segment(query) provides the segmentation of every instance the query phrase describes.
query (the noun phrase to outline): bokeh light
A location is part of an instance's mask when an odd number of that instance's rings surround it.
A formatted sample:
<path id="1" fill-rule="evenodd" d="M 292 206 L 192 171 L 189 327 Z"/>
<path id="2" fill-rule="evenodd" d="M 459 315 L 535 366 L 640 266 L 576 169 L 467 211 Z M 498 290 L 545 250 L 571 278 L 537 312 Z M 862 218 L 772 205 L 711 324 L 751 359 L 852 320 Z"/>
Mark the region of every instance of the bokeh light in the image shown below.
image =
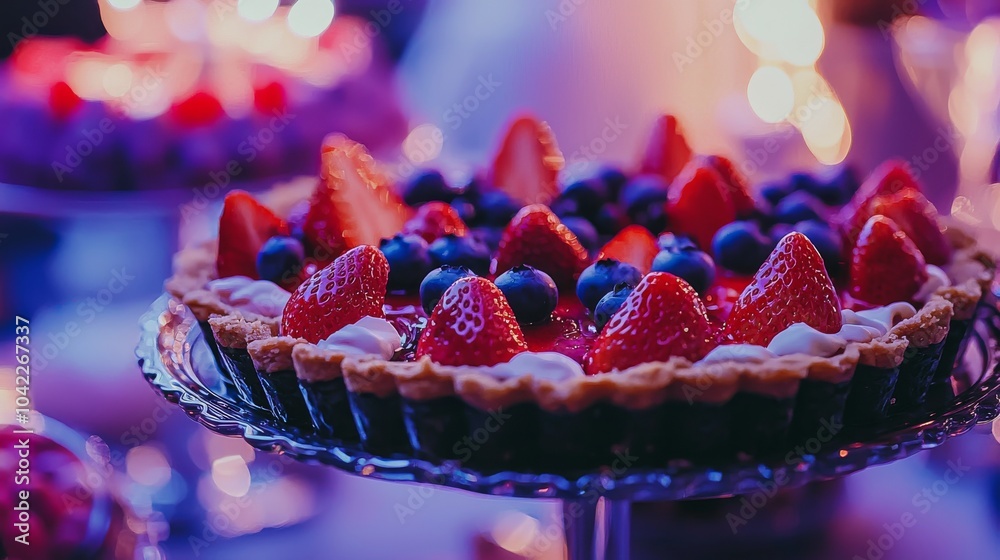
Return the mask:
<path id="1" fill-rule="evenodd" d="M 288 24 L 293 33 L 302 37 L 316 37 L 323 33 L 329 26 L 333 20 L 335 9 L 333 3 L 329 0 L 298 0 L 291 8 L 288 13 Z"/>
<path id="2" fill-rule="evenodd" d="M 794 92 L 791 80 L 785 72 L 775 66 L 762 66 L 756 70 L 749 80 L 747 91 L 749 103 L 755 114 L 764 121 L 770 123 L 776 123 L 785 119 L 793 109 L 794 103 Z"/>

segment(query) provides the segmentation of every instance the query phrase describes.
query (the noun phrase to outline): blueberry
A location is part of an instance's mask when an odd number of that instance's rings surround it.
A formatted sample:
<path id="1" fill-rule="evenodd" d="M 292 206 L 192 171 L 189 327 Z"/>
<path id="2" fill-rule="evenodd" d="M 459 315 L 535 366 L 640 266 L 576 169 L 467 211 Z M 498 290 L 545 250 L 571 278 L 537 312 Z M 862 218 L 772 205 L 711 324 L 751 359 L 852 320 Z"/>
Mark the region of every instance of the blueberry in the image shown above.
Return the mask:
<path id="1" fill-rule="evenodd" d="M 826 181 L 837 186 L 845 194 L 845 198 L 848 199 L 856 193 L 860 187 L 861 183 L 856 171 L 853 167 L 843 164 L 833 168 L 824 175 Z"/>
<path id="2" fill-rule="evenodd" d="M 806 236 L 815 247 L 823 259 L 827 270 L 831 276 L 836 276 L 837 272 L 841 270 L 843 259 L 843 240 L 839 234 L 825 223 L 816 221 L 805 221 L 795 224 L 794 229 Z"/>
<path id="3" fill-rule="evenodd" d="M 578 279 L 576 291 L 579 299 L 592 312 L 600 299 L 614 288 L 616 284 L 622 283 L 637 284 L 642 278 L 640 271 L 633 266 L 613 259 L 603 259 L 592 264 L 583 271 Z"/>
<path id="4" fill-rule="evenodd" d="M 760 194 L 765 201 L 772 205 L 777 205 L 781 200 L 792 192 L 791 184 L 779 182 L 765 183 L 760 188 Z"/>
<path id="5" fill-rule="evenodd" d="M 476 209 L 473 203 L 466 197 L 462 196 L 452 200 L 451 205 L 465 224 L 475 224 L 477 219 Z"/>
<path id="6" fill-rule="evenodd" d="M 520 205 L 504 192 L 496 190 L 491 190 L 483 193 L 478 199 L 476 208 L 480 223 L 491 226 L 501 227 L 505 227 L 517 212 L 521 209 Z"/>
<path id="7" fill-rule="evenodd" d="M 450 187 L 440 172 L 436 170 L 422 170 L 409 179 L 403 191 L 403 198 L 405 203 L 411 206 L 417 206 L 426 202 L 437 201 L 449 202 L 455 198 L 458 193 Z"/>
<path id="8" fill-rule="evenodd" d="M 741 274 L 754 274 L 767 258 L 772 245 L 770 239 L 762 233 L 756 223 L 745 221 L 736 221 L 722 227 L 714 236 L 712 246 L 715 260 L 720 266 Z"/>
<path id="9" fill-rule="evenodd" d="M 598 247 L 598 235 L 597 231 L 590 221 L 584 218 L 576 216 L 570 216 L 562 219 L 562 223 L 574 233 L 582 245 L 590 252 L 595 251 Z"/>
<path id="10" fill-rule="evenodd" d="M 689 248 L 692 249 L 697 249 L 697 246 L 686 236 L 679 236 L 668 232 L 660 235 L 657 239 L 657 244 L 661 250 L 680 250 Z"/>
<path id="11" fill-rule="evenodd" d="M 425 312 L 430 315 L 445 291 L 457 280 L 465 277 L 476 276 L 473 272 L 466 267 L 445 265 L 441 267 L 433 270 L 425 276 L 419 287 L 419 292 L 421 304 Z"/>
<path id="12" fill-rule="evenodd" d="M 575 200 L 563 197 L 560 195 L 551 202 L 550 207 L 553 213 L 562 218 L 573 216 L 581 216 L 580 209 L 578 202 Z"/>
<path id="13" fill-rule="evenodd" d="M 593 217 L 602 206 L 607 203 L 609 198 L 608 189 L 601 180 L 594 178 L 574 182 L 567 186 L 559 195 L 560 199 L 570 200 L 576 203 L 576 214 L 582 216 L 589 218 Z"/>
<path id="14" fill-rule="evenodd" d="M 297 279 L 301 271 L 304 259 L 304 249 L 302 243 L 294 237 L 276 236 L 267 240 L 258 253 L 256 264 L 258 273 L 261 279 L 270 281 L 280 285 L 287 285 L 291 281 Z"/>
<path id="15" fill-rule="evenodd" d="M 685 280 L 700 294 L 704 295 L 715 280 L 715 264 L 711 257 L 704 252 L 694 248 L 669 249 L 659 252 L 654 259 L 652 266 L 653 271 L 670 273 Z"/>
<path id="16" fill-rule="evenodd" d="M 814 180 L 805 185 L 805 191 L 812 195 L 825 204 L 831 206 L 838 206 L 848 202 L 852 194 L 838 181 L 833 179 L 833 174 L 828 172 L 815 177 Z"/>
<path id="17" fill-rule="evenodd" d="M 823 220 L 826 213 L 825 206 L 812 195 L 805 191 L 797 191 L 789 195 L 779 202 L 775 209 L 775 218 L 778 222 L 792 224 L 802 221 L 811 220 Z"/>
<path id="18" fill-rule="evenodd" d="M 614 167 L 604 167 L 596 176 L 606 185 L 609 200 L 613 201 L 617 200 L 622 189 L 629 179 L 622 170 Z"/>
<path id="19" fill-rule="evenodd" d="M 668 184 L 659 176 L 643 175 L 635 178 L 624 187 L 620 197 L 620 201 L 632 223 L 641 225 L 653 232 L 660 232 L 666 227 L 666 217 L 665 206 L 667 199 Z"/>
<path id="20" fill-rule="evenodd" d="M 790 187 L 793 192 L 803 191 L 810 192 L 819 181 L 814 175 L 806 172 L 797 172 L 791 174 L 788 178 L 788 180 Z"/>
<path id="21" fill-rule="evenodd" d="M 558 303 L 558 290 L 554 281 L 548 274 L 526 265 L 519 265 L 504 272 L 496 278 L 495 284 L 503 293 L 511 307 L 519 323 L 531 325 L 542 322 L 548 319 Z"/>
<path id="22" fill-rule="evenodd" d="M 477 274 L 484 276 L 489 273 L 491 254 L 489 248 L 479 239 L 475 236 L 469 235 L 460 237 L 453 234 L 448 234 L 434 241 L 429 248 L 430 256 L 435 266 L 449 265 L 460 266 L 465 266 Z"/>
<path id="23" fill-rule="evenodd" d="M 604 295 L 597 304 L 594 313 L 594 318 L 597 329 L 601 331 L 615 313 L 621 308 L 628 296 L 635 287 L 627 283 L 620 283 L 615 286 L 612 291 Z"/>
<path id="24" fill-rule="evenodd" d="M 471 233 L 474 237 L 487 246 L 491 253 L 496 252 L 498 249 L 505 228 L 491 227 L 479 227 L 472 231 Z"/>
<path id="25" fill-rule="evenodd" d="M 398 234 L 391 238 L 381 240 L 379 246 L 389 265 L 388 290 L 393 291 L 411 291 L 416 290 L 427 273 L 433 268 L 427 243 L 421 236 L 413 234 L 406 235 Z"/>
<path id="26" fill-rule="evenodd" d="M 593 223 L 598 232 L 602 235 L 612 236 L 616 234 L 629 224 L 629 220 L 627 215 L 621 206 L 609 204 L 602 207 L 597 213 L 593 220 Z"/>

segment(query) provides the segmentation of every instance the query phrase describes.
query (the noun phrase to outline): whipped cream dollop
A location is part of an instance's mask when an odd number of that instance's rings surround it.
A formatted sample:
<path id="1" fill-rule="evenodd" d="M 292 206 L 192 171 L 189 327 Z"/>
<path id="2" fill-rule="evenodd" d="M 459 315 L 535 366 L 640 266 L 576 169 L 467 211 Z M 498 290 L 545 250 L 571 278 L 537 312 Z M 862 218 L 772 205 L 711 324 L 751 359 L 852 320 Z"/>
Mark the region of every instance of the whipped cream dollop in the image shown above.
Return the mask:
<path id="1" fill-rule="evenodd" d="M 291 293 L 272 282 L 264 280 L 256 280 L 243 276 L 234 276 L 210 281 L 207 286 L 209 290 L 221 298 L 224 302 L 240 311 L 251 313 L 267 317 L 277 317 L 281 315 Z"/>
<path id="2" fill-rule="evenodd" d="M 940 267 L 933 265 L 927 265 L 926 268 L 928 278 L 914 296 L 914 301 L 925 302 L 940 288 L 951 286 L 951 282 L 947 274 Z"/>
<path id="3" fill-rule="evenodd" d="M 847 340 L 838 333 L 834 334 L 823 333 L 802 322 L 793 324 L 773 337 L 767 348 L 776 355 L 781 356 L 796 354 L 806 354 L 818 357 L 829 357 L 835 355 L 847 346 Z"/>
<path id="4" fill-rule="evenodd" d="M 516 355 L 508 362 L 484 368 L 484 372 L 501 379 L 513 378 L 529 374 L 536 378 L 557 381 L 585 375 L 582 367 L 573 359 L 563 354 L 556 352 L 533 352 L 527 351 Z"/>
<path id="5" fill-rule="evenodd" d="M 350 355 L 367 355 L 378 356 L 385 360 L 391 359 L 401 346 L 401 340 L 400 336 L 391 323 L 383 319 L 374 317 L 363 317 L 355 323 L 345 326 L 325 339 L 318 342 L 317 346 L 324 349 L 337 351 Z"/>
<path id="6" fill-rule="evenodd" d="M 778 357 L 775 353 L 764 347 L 758 345 L 746 344 L 721 345 L 713 349 L 703 358 L 698 362 L 704 364 L 718 363 L 731 361 L 742 363 L 761 363 L 771 358 Z"/>
<path id="7" fill-rule="evenodd" d="M 842 313 L 844 325 L 858 325 L 870 327 L 879 331 L 880 336 L 885 334 L 895 325 L 901 321 L 913 317 L 916 313 L 915 307 L 906 302 L 896 302 L 886 306 L 878 307 L 872 309 L 859 311 L 844 310 Z"/>

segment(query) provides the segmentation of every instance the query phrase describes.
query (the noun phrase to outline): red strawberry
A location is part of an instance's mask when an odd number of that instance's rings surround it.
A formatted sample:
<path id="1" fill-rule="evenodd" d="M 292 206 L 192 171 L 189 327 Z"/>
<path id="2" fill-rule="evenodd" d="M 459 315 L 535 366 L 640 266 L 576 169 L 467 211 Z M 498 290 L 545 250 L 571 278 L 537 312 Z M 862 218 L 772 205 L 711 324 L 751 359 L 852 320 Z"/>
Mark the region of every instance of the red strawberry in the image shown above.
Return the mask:
<path id="1" fill-rule="evenodd" d="M 871 218 L 864 227 L 852 252 L 849 291 L 852 298 L 873 306 L 886 305 L 895 302 L 910 301 L 928 278 L 924 257 L 916 246 L 891 218 L 878 215 Z"/>
<path id="2" fill-rule="evenodd" d="M 311 199 L 303 230 L 315 258 L 322 267 L 348 249 L 360 245 L 377 245 L 380 239 L 390 237 L 399 232 L 411 212 L 394 193 L 387 179 L 376 170 L 375 162 L 363 146 L 341 135 L 331 135 L 324 140 L 319 181 Z"/>
<path id="3" fill-rule="evenodd" d="M 896 160 L 891 160 L 885 162 L 878 167 L 867 177 L 853 197 L 840 214 L 840 221 L 844 223 L 860 209 L 865 207 L 878 196 L 893 195 L 906 189 L 921 190 L 915 178 L 910 172 L 907 163 Z"/>
<path id="4" fill-rule="evenodd" d="M 683 280 L 669 273 L 653 272 L 643 278 L 601 332 L 587 356 L 584 367 L 588 375 L 624 369 L 644 362 L 664 361 L 674 355 L 695 361 L 703 357 L 713 346 L 713 330 L 704 305 L 693 288 Z"/>
<path id="5" fill-rule="evenodd" d="M 951 260 L 952 248 L 941 229 L 936 208 L 918 191 L 910 187 L 892 196 L 880 196 L 873 201 L 873 213 L 891 218 L 907 235 L 920 250 L 928 263 L 940 266 L 946 264 Z"/>
<path id="6" fill-rule="evenodd" d="M 516 200 L 526 204 L 541 203 L 546 204 L 558 195 L 557 177 L 565 162 L 549 126 L 530 116 L 522 116 L 515 119 L 510 125 L 493 162 L 491 174 L 492 183 Z"/>
<path id="7" fill-rule="evenodd" d="M 480 277 L 467 277 L 458 280 L 447 289 L 434 309 L 418 342 L 416 353 L 417 359 L 426 356 L 436 363 L 455 366 L 489 366 L 506 362 L 516 355 L 528 349 L 524 336 L 503 293 L 488 279 Z"/>
<path id="8" fill-rule="evenodd" d="M 719 155 L 709 155 L 704 158 L 704 162 L 718 173 L 722 179 L 722 183 L 731 198 L 738 217 L 744 217 L 752 214 L 755 209 L 755 204 L 747 180 L 730 159 Z"/>
<path id="9" fill-rule="evenodd" d="M 233 190 L 225 196 L 219 227 L 218 252 L 216 264 L 219 277 L 246 276 L 255 279 L 259 278 L 256 265 L 257 252 L 270 237 L 289 234 L 288 226 L 284 221 L 246 192 L 241 190 Z"/>
<path id="10" fill-rule="evenodd" d="M 420 235 L 429 243 L 448 234 L 452 234 L 463 237 L 467 231 L 466 225 L 452 206 L 444 202 L 436 201 L 426 203 L 418 208 L 413 218 L 407 221 L 403 228 L 402 232 Z"/>
<path id="11" fill-rule="evenodd" d="M 644 274 L 650 272 L 653 260 L 660 249 L 654 236 L 644 227 L 636 225 L 630 225 L 622 230 L 601 249 L 596 260 L 613 259 L 632 265 Z"/>
<path id="12" fill-rule="evenodd" d="M 691 158 L 692 152 L 685 138 L 676 118 L 672 115 L 661 115 L 655 122 L 651 135 L 640 164 L 640 172 L 660 175 L 668 182 L 672 181 L 681 171 Z"/>
<path id="13" fill-rule="evenodd" d="M 724 326 L 723 337 L 726 341 L 767 346 L 775 335 L 795 323 L 802 322 L 824 333 L 837 333 L 842 326 L 841 303 L 819 253 L 809 240 L 801 233 L 793 232 L 783 238 L 741 294 Z"/>
<path id="14" fill-rule="evenodd" d="M 350 250 L 338 257 L 329 265 L 318 271 L 299 286 L 289 299 L 284 309 L 281 322 L 281 331 L 284 335 L 303 338 L 315 343 L 366 316 L 384 317 L 383 309 L 388 278 L 388 264 L 382 253 L 375 247 L 363 245 Z"/>
<path id="15" fill-rule="evenodd" d="M 673 233 L 688 235 L 702 250 L 709 250 L 715 233 L 723 226 L 735 220 L 736 216 L 735 208 L 721 177 L 714 169 L 704 166 L 693 165 L 686 168 L 675 180 L 671 187 L 667 208 L 669 228 Z"/>
<path id="16" fill-rule="evenodd" d="M 516 214 L 502 234 L 496 258 L 496 273 L 499 274 L 519 264 L 526 264 L 548 273 L 561 288 L 572 287 L 576 278 L 589 262 L 587 251 L 580 243 L 575 234 L 559 221 L 558 217 L 546 206 L 539 204 L 525 206 Z"/>

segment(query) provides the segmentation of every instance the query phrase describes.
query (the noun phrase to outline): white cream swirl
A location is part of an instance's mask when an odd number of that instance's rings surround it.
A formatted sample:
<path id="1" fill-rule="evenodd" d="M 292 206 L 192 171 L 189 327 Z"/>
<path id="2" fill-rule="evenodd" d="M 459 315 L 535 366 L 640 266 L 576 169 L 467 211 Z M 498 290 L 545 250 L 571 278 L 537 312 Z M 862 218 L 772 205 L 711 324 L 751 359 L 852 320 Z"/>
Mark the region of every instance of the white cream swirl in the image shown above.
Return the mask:
<path id="1" fill-rule="evenodd" d="M 884 335 L 895 325 L 899 322 L 913 317 L 916 313 L 916 309 L 910 304 L 906 302 L 896 302 L 885 306 L 856 312 L 849 310 L 843 310 L 843 318 L 844 324 L 861 325 L 874 328 L 880 331 L 880 335 Z"/>
<path id="2" fill-rule="evenodd" d="M 268 317 L 277 317 L 281 315 L 291 293 L 272 282 L 264 280 L 256 280 L 243 276 L 235 276 L 209 281 L 207 288 L 215 294 L 227 304 L 241 311 Z"/>
<path id="3" fill-rule="evenodd" d="M 573 359 L 563 354 L 556 352 L 533 352 L 527 351 L 516 355 L 508 362 L 485 368 L 484 372 L 501 379 L 518 377 L 529 374 L 536 378 L 557 381 L 585 375 L 581 366 Z"/>
<path id="4" fill-rule="evenodd" d="M 928 278 L 913 297 L 914 301 L 922 302 L 926 302 L 938 289 L 950 286 L 951 282 L 947 274 L 941 268 L 934 265 L 927 265 L 926 268 Z"/>
<path id="5" fill-rule="evenodd" d="M 777 356 L 784 356 L 794 354 L 806 354 L 818 357 L 830 357 L 843 350 L 847 345 L 847 340 L 838 334 L 831 334 L 823 333 L 804 323 L 799 322 L 792 325 L 775 335 L 766 348 Z"/>
<path id="6" fill-rule="evenodd" d="M 775 353 L 764 347 L 758 345 L 746 344 L 733 344 L 719 346 L 713 349 L 703 358 L 698 363 L 707 364 L 726 362 L 753 363 L 760 363 L 777 356 Z"/>
<path id="7" fill-rule="evenodd" d="M 374 317 L 363 317 L 355 323 L 345 326 L 325 339 L 318 342 L 317 346 L 324 349 L 337 351 L 350 355 L 366 355 L 377 356 L 389 361 L 401 346 L 401 340 L 400 336 L 391 323 L 383 319 Z"/>

